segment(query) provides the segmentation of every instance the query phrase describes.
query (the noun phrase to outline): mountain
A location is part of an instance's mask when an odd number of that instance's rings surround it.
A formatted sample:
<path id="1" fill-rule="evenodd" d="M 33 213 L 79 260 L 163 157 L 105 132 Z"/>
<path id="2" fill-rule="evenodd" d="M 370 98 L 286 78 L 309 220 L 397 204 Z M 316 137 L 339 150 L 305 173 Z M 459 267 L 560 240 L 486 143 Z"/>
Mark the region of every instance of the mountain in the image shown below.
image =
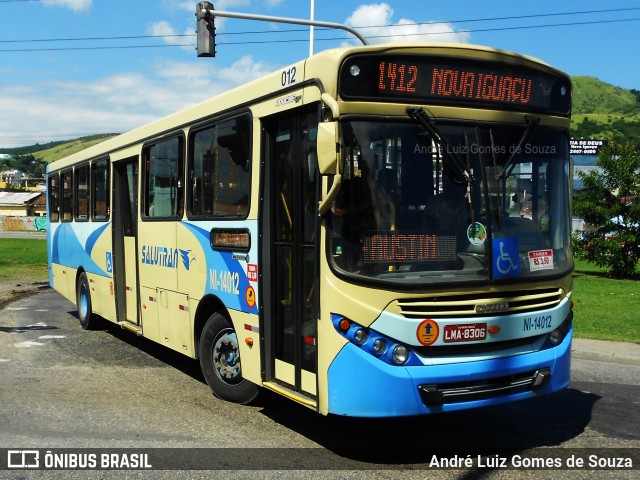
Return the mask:
<path id="1" fill-rule="evenodd" d="M 628 90 L 605 83 L 593 77 L 581 76 L 572 77 L 573 87 L 573 115 L 588 114 L 612 114 L 630 116 L 640 116 L 640 101 L 639 103 L 640 92 L 633 90 Z"/>
<path id="2" fill-rule="evenodd" d="M 79 138 L 71 140 L 56 141 L 43 144 L 37 143 L 33 145 L 11 148 L 1 148 L 2 153 L 12 155 L 10 156 L 31 155 L 37 159 L 49 163 L 77 152 L 110 138 L 118 134 L 98 134 Z"/>
<path id="3" fill-rule="evenodd" d="M 571 130 L 572 138 L 582 138 L 605 139 L 621 142 L 633 141 L 640 144 L 640 91 L 623 89 L 606 83 L 592 77 L 582 76 L 572 77 L 573 87 L 572 125 Z"/>

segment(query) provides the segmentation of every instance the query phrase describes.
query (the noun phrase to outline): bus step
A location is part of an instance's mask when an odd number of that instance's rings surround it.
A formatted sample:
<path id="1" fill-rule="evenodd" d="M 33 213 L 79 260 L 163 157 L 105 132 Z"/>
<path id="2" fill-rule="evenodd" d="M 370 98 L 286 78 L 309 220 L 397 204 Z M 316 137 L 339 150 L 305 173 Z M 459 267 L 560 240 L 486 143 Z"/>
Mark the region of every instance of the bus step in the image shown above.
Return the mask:
<path id="1" fill-rule="evenodd" d="M 117 324 L 122 328 L 128 330 L 134 333 L 139 336 L 143 335 L 142 334 L 142 327 L 131 322 L 127 321 L 121 321 Z"/>
<path id="2" fill-rule="evenodd" d="M 284 386 L 277 384 L 274 382 L 263 382 L 262 386 L 268 389 L 278 393 L 287 397 L 309 408 L 313 409 L 317 409 L 317 403 L 314 399 L 309 397 L 303 393 L 296 392 Z"/>

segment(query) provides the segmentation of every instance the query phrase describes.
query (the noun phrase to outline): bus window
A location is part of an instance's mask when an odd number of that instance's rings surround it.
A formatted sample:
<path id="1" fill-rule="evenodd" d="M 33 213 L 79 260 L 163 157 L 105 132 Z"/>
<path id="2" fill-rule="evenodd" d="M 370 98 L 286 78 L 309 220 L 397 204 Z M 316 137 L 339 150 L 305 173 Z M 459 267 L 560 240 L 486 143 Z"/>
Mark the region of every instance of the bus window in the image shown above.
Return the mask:
<path id="1" fill-rule="evenodd" d="M 87 221 L 89 214 L 89 192 L 88 188 L 89 170 L 89 165 L 83 166 L 75 169 L 75 183 L 76 193 L 75 197 L 76 207 L 76 221 Z"/>
<path id="2" fill-rule="evenodd" d="M 172 138 L 146 148 L 144 154 L 145 161 L 144 196 L 144 216 L 148 218 L 178 218 L 182 216 L 182 204 L 183 142 L 181 138 Z"/>
<path id="3" fill-rule="evenodd" d="M 73 221 L 73 172 L 70 170 L 62 173 L 62 185 L 63 189 L 62 194 L 62 221 Z"/>
<path id="4" fill-rule="evenodd" d="M 91 167 L 92 173 L 93 203 L 93 219 L 97 221 L 108 220 L 109 218 L 109 182 L 108 161 L 105 159 L 94 162 Z"/>
<path id="5" fill-rule="evenodd" d="M 517 140 L 523 136 L 522 128 L 499 127 L 473 128 L 457 125 L 439 125 L 439 133 L 448 139 L 445 147 L 436 144 L 438 139 L 405 122 L 358 121 L 343 122 L 344 139 L 342 184 L 332 212 L 331 221 L 332 260 L 337 268 L 347 273 L 387 282 L 419 281 L 432 283 L 477 280 L 482 278 L 532 277 L 567 271 L 571 266 L 570 238 L 566 226 L 569 222 L 568 185 L 568 156 L 565 137 L 541 128 L 529 137 L 526 149 L 522 147 L 519 155 L 511 156 L 510 152 L 518 152 Z M 499 265 L 500 248 L 513 248 L 514 267 Z M 536 265 L 537 256 L 544 256 L 545 265 Z M 472 173 L 465 177 L 461 167 Z M 462 167 L 455 163 L 456 155 Z"/>
<path id="6" fill-rule="evenodd" d="M 55 173 L 48 176 L 48 186 L 47 186 L 49 206 L 49 218 L 51 222 L 59 222 L 59 198 L 60 194 L 59 189 L 60 183 L 59 174 Z"/>
<path id="7" fill-rule="evenodd" d="M 191 177 L 189 203 L 189 215 L 196 217 L 245 217 L 249 210 L 249 202 L 251 181 L 250 166 L 250 119 L 249 114 L 226 120 L 195 133 L 191 138 L 193 156 L 190 160 L 189 170 Z"/>

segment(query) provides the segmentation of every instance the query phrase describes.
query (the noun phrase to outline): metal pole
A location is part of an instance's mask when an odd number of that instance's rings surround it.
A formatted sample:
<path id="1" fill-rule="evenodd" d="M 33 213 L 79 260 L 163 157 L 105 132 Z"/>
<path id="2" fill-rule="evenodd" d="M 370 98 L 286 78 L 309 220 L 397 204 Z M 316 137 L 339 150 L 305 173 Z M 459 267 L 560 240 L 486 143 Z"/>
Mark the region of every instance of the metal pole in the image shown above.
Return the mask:
<path id="1" fill-rule="evenodd" d="M 312 24 L 310 27 L 310 41 L 309 56 L 312 56 L 314 53 L 314 27 Z M 310 11 L 311 9 L 310 15 L 310 19 L 312 23 L 314 20 L 315 1 L 311 0 Z"/>
<path id="2" fill-rule="evenodd" d="M 364 46 L 369 44 L 365 38 L 358 32 L 352 28 L 342 24 L 320 21 L 312 21 L 304 19 L 299 19 L 284 17 L 251 14 L 214 10 L 205 13 L 208 13 L 213 16 L 253 20 L 268 21 L 280 23 L 286 23 L 304 25 L 341 29 L 351 33 L 361 41 Z"/>

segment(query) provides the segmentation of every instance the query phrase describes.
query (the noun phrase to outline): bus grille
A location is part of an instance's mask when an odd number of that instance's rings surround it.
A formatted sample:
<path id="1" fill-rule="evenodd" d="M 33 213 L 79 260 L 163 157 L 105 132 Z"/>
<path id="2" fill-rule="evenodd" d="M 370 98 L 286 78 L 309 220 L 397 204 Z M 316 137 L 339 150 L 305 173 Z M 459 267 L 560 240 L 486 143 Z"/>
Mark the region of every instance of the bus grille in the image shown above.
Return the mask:
<path id="1" fill-rule="evenodd" d="M 545 289 L 504 291 L 496 292 L 484 292 L 461 294 L 450 294 L 434 295 L 421 298 L 405 299 L 396 300 L 390 304 L 388 310 L 408 318 L 433 318 L 449 316 L 485 316 L 527 312 L 557 306 L 565 297 L 565 291 L 560 288 L 547 288 Z"/>
<path id="2" fill-rule="evenodd" d="M 541 389 L 548 383 L 551 377 L 551 372 L 549 368 L 543 368 L 538 370 L 515 375 L 484 380 L 438 385 L 422 385 L 418 387 L 420 395 L 425 405 L 433 406 L 460 402 L 480 400 Z"/>

